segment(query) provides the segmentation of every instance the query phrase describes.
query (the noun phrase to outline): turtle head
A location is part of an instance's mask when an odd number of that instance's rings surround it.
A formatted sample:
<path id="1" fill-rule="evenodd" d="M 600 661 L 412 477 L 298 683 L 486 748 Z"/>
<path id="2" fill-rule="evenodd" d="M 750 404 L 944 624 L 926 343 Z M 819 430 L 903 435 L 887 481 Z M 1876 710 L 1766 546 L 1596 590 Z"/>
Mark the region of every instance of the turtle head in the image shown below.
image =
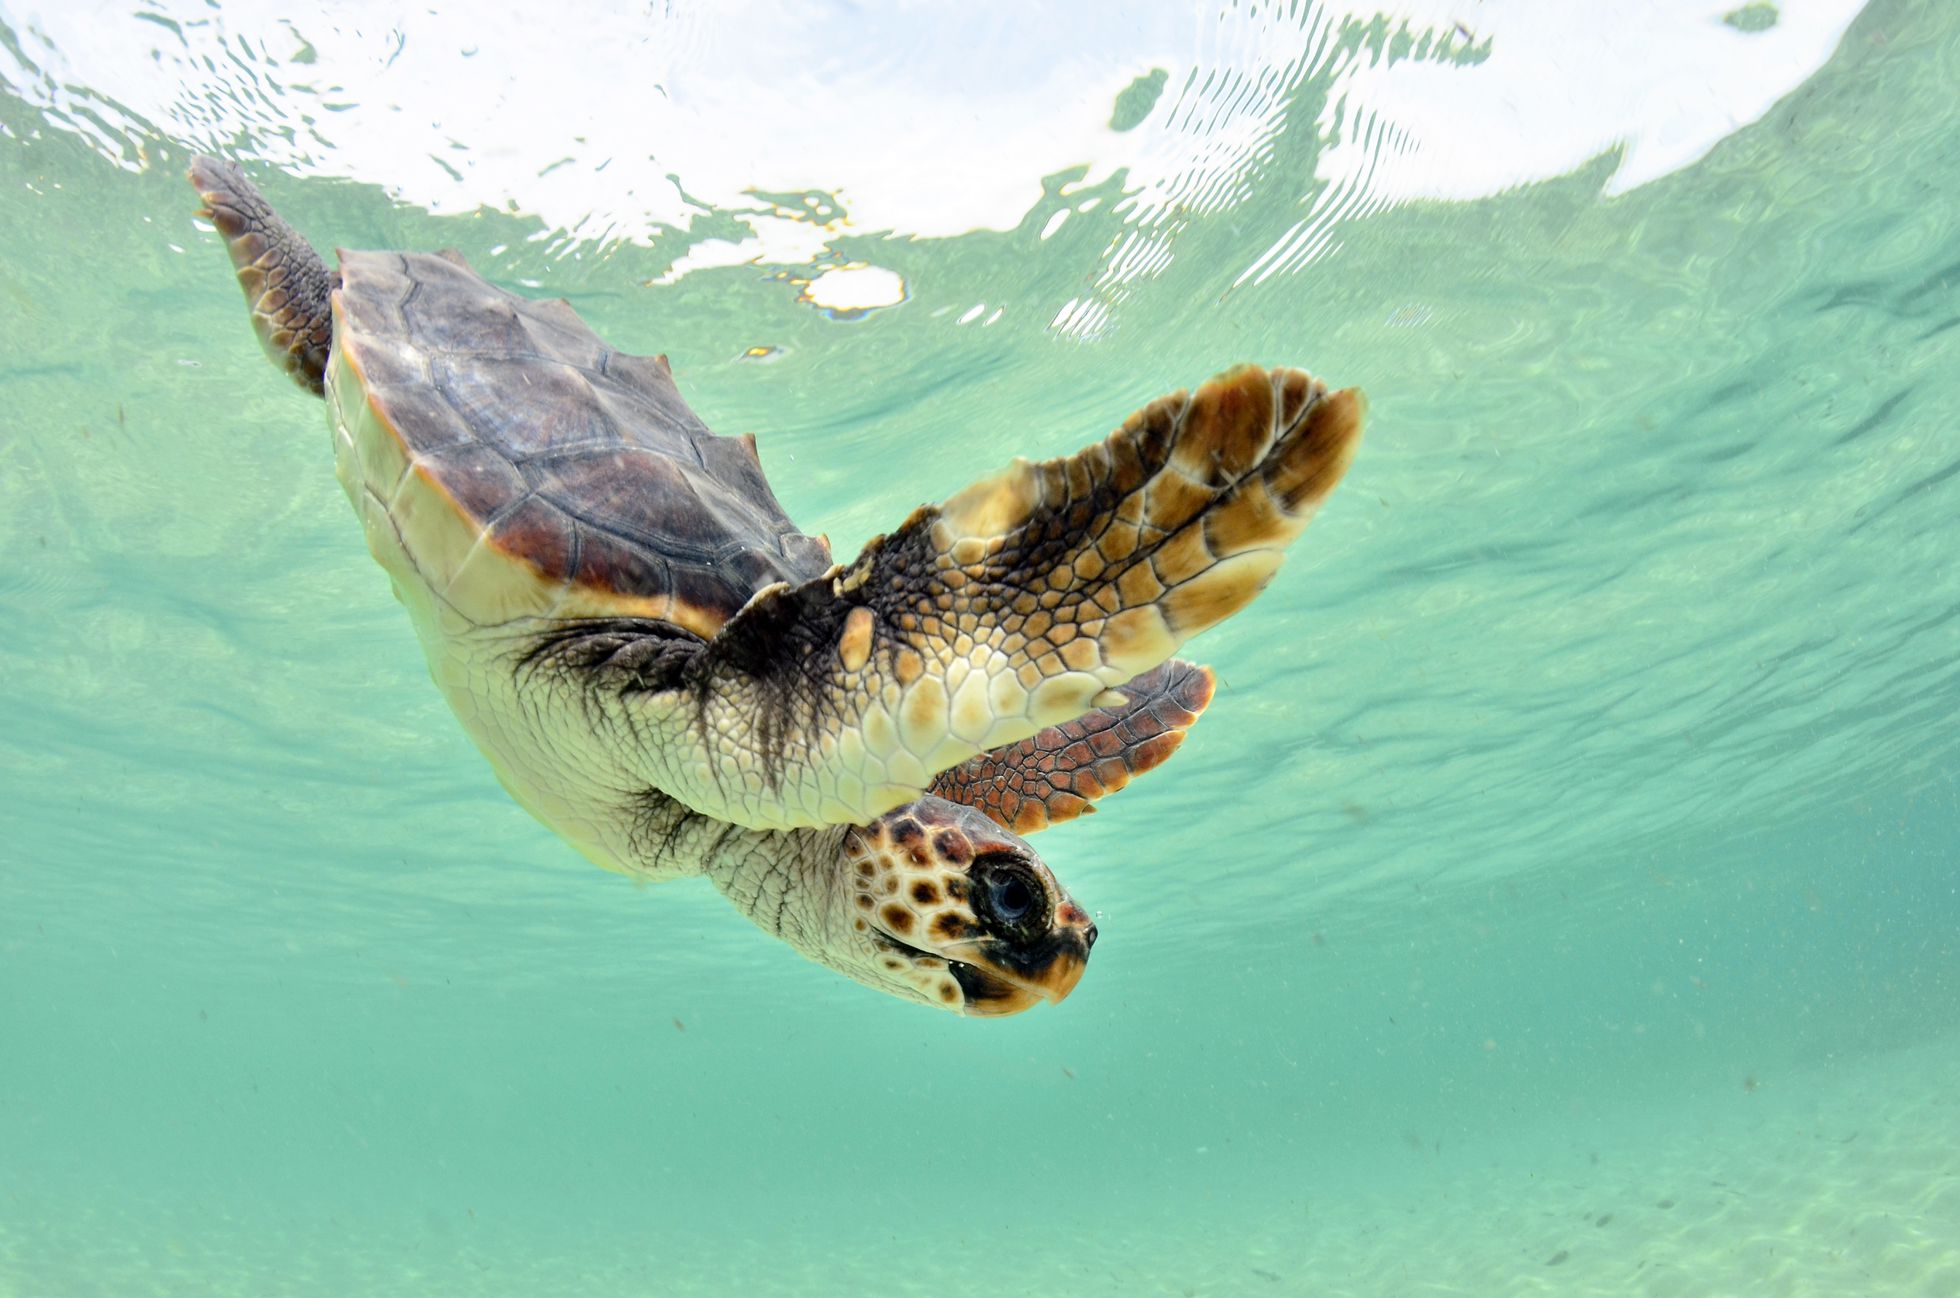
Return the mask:
<path id="1" fill-rule="evenodd" d="M 846 971 L 894 994 L 975 1016 L 1003 1016 L 1067 996 L 1081 977 L 1097 929 L 1027 842 L 973 808 L 928 796 L 852 829 L 845 838 L 843 867 L 851 912 L 849 941 L 865 972 Z"/>

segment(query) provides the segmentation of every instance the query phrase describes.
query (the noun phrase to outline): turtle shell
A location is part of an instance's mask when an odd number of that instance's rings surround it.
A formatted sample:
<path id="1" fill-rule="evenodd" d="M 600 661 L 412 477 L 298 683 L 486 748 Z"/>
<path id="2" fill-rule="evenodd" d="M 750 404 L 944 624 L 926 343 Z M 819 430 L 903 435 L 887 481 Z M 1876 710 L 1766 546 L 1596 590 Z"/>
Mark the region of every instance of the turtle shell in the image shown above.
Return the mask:
<path id="1" fill-rule="evenodd" d="M 340 284 L 333 298 L 333 354 L 328 376 L 342 481 L 368 526 L 370 545 L 398 579 L 419 579 L 439 601 L 479 625 L 528 616 L 628 616 L 664 620 L 707 639 L 760 589 L 779 580 L 798 584 L 830 567 L 827 544 L 796 529 L 764 479 L 752 437 L 718 437 L 686 406 L 664 360 L 617 352 L 592 332 L 565 301 L 526 300 L 484 281 L 457 255 L 342 251 Z"/>

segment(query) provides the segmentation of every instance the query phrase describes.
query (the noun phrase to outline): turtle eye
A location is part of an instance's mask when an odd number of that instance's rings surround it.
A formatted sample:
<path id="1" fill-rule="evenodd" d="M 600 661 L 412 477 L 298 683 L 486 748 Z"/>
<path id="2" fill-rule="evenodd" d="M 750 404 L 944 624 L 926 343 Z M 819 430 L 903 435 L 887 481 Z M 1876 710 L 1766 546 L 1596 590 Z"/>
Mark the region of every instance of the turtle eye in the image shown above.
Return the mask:
<path id="1" fill-rule="evenodd" d="M 1026 865 L 1013 856 L 1004 853 L 986 855 L 977 859 L 971 871 L 975 884 L 973 900 L 978 916 L 991 927 L 1018 938 L 1036 937 L 1048 929 L 1044 890 L 1040 881 Z"/>
<path id="2" fill-rule="evenodd" d="M 1033 907 L 1033 896 L 1025 881 L 1017 875 L 1006 875 L 994 884 L 993 893 L 994 908 L 1001 918 L 1010 924 L 1019 923 Z"/>

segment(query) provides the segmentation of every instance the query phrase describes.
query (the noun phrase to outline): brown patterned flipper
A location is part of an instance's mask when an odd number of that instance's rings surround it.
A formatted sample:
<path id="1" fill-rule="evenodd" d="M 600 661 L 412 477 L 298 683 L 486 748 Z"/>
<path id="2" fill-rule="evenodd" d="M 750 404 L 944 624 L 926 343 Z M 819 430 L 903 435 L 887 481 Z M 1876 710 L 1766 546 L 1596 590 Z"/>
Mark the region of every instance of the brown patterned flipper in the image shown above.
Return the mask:
<path id="1" fill-rule="evenodd" d="M 324 374 L 331 343 L 331 298 L 335 277 L 309 243 L 281 219 L 235 164 L 202 155 L 193 160 L 188 175 L 205 204 L 198 214 L 211 221 L 226 242 L 262 346 L 271 360 L 305 389 L 322 395 Z"/>
<path id="2" fill-rule="evenodd" d="M 982 754 L 941 773 L 930 786 L 932 795 L 978 808 L 1003 827 L 1027 835 L 1094 810 L 1093 801 L 1123 789 L 1131 779 L 1162 764 L 1179 748 L 1185 734 L 1213 697 L 1214 677 L 1208 668 L 1174 658 L 1121 687 L 1124 703 L 1091 711 L 1071 721 L 1046 728 L 1024 740 Z"/>
<path id="3" fill-rule="evenodd" d="M 1121 706 L 1120 687 L 1169 659 L 1185 641 L 1248 604 L 1276 573 L 1285 551 L 1343 475 L 1361 435 L 1365 403 L 1357 390 L 1334 391 L 1300 370 L 1246 365 L 1146 405 L 1108 437 L 1071 456 L 1013 466 L 913 515 L 847 565 L 803 586 L 771 588 L 752 599 L 635 724 L 662 732 L 650 781 L 704 814 L 759 828 L 861 823 L 925 792 L 938 772 L 1101 707 Z"/>

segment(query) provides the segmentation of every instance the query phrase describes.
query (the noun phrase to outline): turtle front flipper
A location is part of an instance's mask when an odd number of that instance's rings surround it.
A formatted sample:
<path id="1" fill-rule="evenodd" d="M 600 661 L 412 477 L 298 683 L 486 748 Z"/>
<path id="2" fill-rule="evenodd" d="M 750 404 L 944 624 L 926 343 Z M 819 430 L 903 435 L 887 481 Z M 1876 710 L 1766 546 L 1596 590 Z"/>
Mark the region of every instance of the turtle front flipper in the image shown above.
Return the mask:
<path id="1" fill-rule="evenodd" d="M 337 278 L 307 241 L 281 219 L 236 165 L 204 155 L 193 159 L 188 176 L 205 203 L 198 214 L 211 221 L 226 242 L 262 346 L 274 363 L 307 390 L 322 396 L 332 333 L 330 301 Z"/>
<path id="2" fill-rule="evenodd" d="M 1168 760 L 1211 699 L 1215 680 L 1210 669 L 1175 658 L 1127 682 L 1119 692 L 1123 701 L 1095 709 L 1022 740 L 979 755 L 939 773 L 929 790 L 934 796 L 978 808 L 1002 826 L 1024 836 L 1094 810 L 1094 801 L 1123 789 L 1133 779 Z"/>
<path id="3" fill-rule="evenodd" d="M 635 728 L 657 727 L 658 786 L 701 812 L 758 828 L 863 822 L 921 794 L 940 770 L 1119 700 L 1107 692 L 1167 660 L 1185 640 L 1243 607 L 1261 590 L 1353 457 L 1365 404 L 1357 390 L 1335 392 L 1299 370 L 1241 367 L 1146 406 L 1106 439 L 1073 456 L 1035 464 L 1026 461 L 913 515 L 893 534 L 873 541 L 854 563 L 796 587 L 780 585 L 758 593 L 680 673 L 632 709 Z"/>

